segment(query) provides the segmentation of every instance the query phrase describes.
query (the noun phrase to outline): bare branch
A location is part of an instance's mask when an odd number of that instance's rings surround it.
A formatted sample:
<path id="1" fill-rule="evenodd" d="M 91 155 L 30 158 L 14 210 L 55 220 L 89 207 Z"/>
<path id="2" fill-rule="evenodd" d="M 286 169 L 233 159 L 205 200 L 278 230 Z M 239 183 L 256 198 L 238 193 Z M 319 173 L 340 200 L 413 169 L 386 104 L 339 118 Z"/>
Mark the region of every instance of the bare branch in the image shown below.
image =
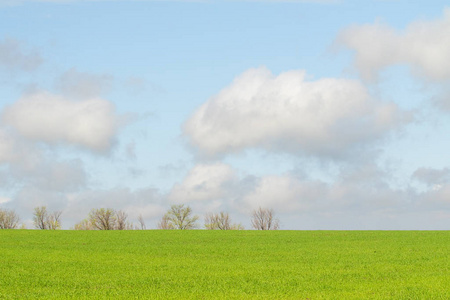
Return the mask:
<path id="1" fill-rule="evenodd" d="M 44 230 L 48 229 L 47 219 L 47 215 L 48 215 L 46 206 L 41 206 L 39 207 L 35 207 L 34 209 L 34 213 L 33 222 L 36 229 L 39 229 Z"/>
<path id="2" fill-rule="evenodd" d="M 260 207 L 259 209 L 253 211 L 252 220 L 252 226 L 254 229 L 261 230 L 278 230 L 279 228 L 279 220 L 274 217 L 274 213 L 273 209 L 264 209 Z"/>
<path id="3" fill-rule="evenodd" d="M 160 221 L 157 226 L 158 229 L 166 230 L 170 230 L 175 229 L 173 225 L 170 221 L 168 216 L 165 214 Z"/>
<path id="4" fill-rule="evenodd" d="M 92 227 L 97 230 L 114 230 L 116 227 L 117 220 L 115 211 L 113 209 L 109 208 L 105 209 L 106 208 L 101 208 L 99 209 L 92 209 L 90 213 L 88 218 L 90 222 Z"/>
<path id="5" fill-rule="evenodd" d="M 207 214 L 205 217 L 205 225 L 206 229 L 213 230 L 229 230 L 232 228 L 231 219 L 228 213 L 224 212 L 221 212 L 217 214 Z"/>
<path id="6" fill-rule="evenodd" d="M 63 211 L 54 211 L 53 213 L 49 214 L 46 221 L 47 225 L 47 229 L 52 230 L 62 229 L 61 228 L 61 223 L 60 219 L 62 212 Z"/>
<path id="7" fill-rule="evenodd" d="M 197 222 L 199 216 L 192 216 L 192 211 L 189 206 L 185 207 L 183 203 L 180 205 L 172 205 L 171 207 L 158 224 L 158 228 L 171 229 L 177 229 L 184 230 L 193 229 L 197 228 L 196 220 Z"/>
<path id="8" fill-rule="evenodd" d="M 74 230 L 93 230 L 95 229 L 92 225 L 90 221 L 87 219 L 85 219 L 75 225 L 74 228 Z"/>
<path id="9" fill-rule="evenodd" d="M 146 230 L 146 227 L 145 222 L 141 214 L 140 214 L 138 218 L 138 222 L 140 227 L 140 230 Z"/>
<path id="10" fill-rule="evenodd" d="M 19 222 L 19 218 L 17 214 L 14 211 L 10 210 L 6 210 L 0 209 L 0 229 L 13 229 L 17 228 Z"/>
<path id="11" fill-rule="evenodd" d="M 116 224 L 115 229 L 120 230 L 126 230 L 128 226 L 127 221 L 128 214 L 123 211 L 124 210 L 120 210 L 116 212 Z"/>

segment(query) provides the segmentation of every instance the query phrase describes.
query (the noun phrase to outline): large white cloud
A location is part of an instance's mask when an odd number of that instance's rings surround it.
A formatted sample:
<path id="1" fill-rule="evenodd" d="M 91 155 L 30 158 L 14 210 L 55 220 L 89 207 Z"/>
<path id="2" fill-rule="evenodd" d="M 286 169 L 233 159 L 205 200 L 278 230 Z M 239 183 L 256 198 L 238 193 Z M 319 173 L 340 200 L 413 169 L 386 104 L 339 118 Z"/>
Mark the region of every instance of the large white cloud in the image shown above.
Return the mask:
<path id="1" fill-rule="evenodd" d="M 4 109 L 2 116 L 2 120 L 5 124 L 14 129 L 22 136 L 28 139 L 50 143 L 60 143 L 62 142 L 84 147 L 99 152 L 105 151 L 111 148 L 118 128 L 120 119 L 117 115 L 113 104 L 103 99 L 91 99 L 80 101 L 70 101 L 61 96 L 42 92 L 23 97 L 16 102 Z"/>
<path id="2" fill-rule="evenodd" d="M 275 151 L 333 157 L 337 157 L 346 155 L 368 142 L 378 139 L 401 124 L 405 119 L 405 114 L 401 112 L 395 104 L 377 101 L 371 97 L 366 89 L 360 82 L 353 80 L 328 78 L 311 81 L 307 81 L 305 71 L 289 71 L 276 76 L 265 68 L 249 69 L 234 80 L 232 84 L 198 108 L 185 124 L 183 130 L 190 144 L 203 155 L 214 156 L 241 151 L 247 148 L 262 148 L 269 151 Z"/>
<path id="3" fill-rule="evenodd" d="M 362 77 L 368 80 L 375 80 L 381 70 L 389 66 L 397 64 L 405 64 L 409 66 L 415 74 L 420 76 L 429 80 L 440 81 L 450 79 L 450 9 L 444 9 L 444 14 L 441 19 L 429 21 L 418 21 L 411 24 L 403 31 L 398 31 L 386 25 L 380 24 L 359 25 L 348 28 L 339 35 L 337 42 L 347 47 L 355 52 L 355 65 Z"/>

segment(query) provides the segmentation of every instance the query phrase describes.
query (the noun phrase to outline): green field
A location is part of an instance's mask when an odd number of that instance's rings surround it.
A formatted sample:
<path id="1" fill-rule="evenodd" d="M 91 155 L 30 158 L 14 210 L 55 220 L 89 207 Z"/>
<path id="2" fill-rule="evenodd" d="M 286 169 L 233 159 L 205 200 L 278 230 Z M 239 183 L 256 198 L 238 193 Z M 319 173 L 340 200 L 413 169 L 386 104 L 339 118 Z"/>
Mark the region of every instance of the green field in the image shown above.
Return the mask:
<path id="1" fill-rule="evenodd" d="M 0 299 L 124 298 L 145 299 L 373 299 L 450 299 L 450 231 L 206 231 L 202 230 L 180 231 L 60 231 L 1 230 L 0 235 Z"/>

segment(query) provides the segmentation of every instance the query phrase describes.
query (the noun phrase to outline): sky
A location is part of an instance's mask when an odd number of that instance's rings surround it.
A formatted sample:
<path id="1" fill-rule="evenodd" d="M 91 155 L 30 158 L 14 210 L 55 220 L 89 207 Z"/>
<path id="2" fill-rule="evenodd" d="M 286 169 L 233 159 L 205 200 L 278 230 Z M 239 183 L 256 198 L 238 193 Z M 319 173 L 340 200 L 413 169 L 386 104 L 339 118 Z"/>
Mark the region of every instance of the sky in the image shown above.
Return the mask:
<path id="1" fill-rule="evenodd" d="M 33 208 L 44 205 L 51 211 L 62 210 L 62 226 L 67 230 L 86 217 L 91 209 L 105 207 L 125 210 L 134 223 L 141 214 L 148 228 L 153 228 L 173 203 L 189 205 L 202 221 L 205 213 L 228 212 L 233 220 L 250 230 L 252 211 L 260 207 L 273 209 L 283 229 L 306 230 L 448 230 L 450 226 L 450 88 L 450 6 L 447 1 L 375 0 L 298 1 L 220 0 L 189 1 L 59 0 L 0 0 L 0 208 L 14 210 L 28 227 L 32 229 Z"/>

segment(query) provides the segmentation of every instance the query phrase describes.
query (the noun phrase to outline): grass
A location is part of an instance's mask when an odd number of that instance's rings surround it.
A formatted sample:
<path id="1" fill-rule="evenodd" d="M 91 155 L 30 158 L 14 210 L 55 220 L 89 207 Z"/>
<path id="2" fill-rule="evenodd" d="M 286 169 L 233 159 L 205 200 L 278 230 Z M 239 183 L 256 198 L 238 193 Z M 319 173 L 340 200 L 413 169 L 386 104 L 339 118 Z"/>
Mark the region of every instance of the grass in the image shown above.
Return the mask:
<path id="1" fill-rule="evenodd" d="M 162 299 L 434 299 L 450 299 L 450 231 L 225 231 L 58 231 L 0 230 L 0 299 L 63 299 L 67 298 Z"/>

